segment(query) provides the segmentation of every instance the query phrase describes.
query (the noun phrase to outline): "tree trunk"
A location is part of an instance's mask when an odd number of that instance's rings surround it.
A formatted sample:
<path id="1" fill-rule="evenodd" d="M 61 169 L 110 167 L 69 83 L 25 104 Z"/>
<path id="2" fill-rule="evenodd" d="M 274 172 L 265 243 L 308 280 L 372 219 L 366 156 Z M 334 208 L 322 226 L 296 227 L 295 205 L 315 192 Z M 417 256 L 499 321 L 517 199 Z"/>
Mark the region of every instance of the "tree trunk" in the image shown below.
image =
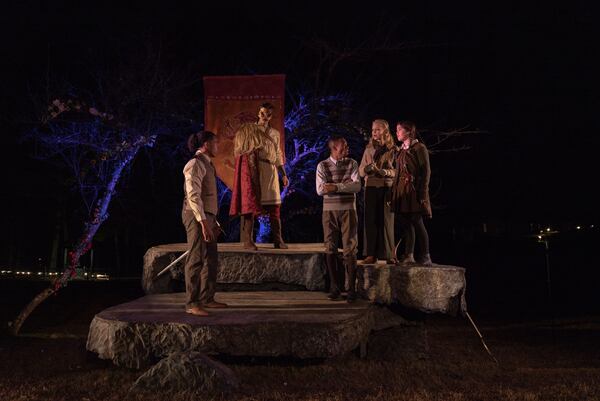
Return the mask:
<path id="1" fill-rule="evenodd" d="M 15 320 L 11 323 L 10 330 L 11 334 L 17 336 L 23 324 L 36 307 L 49 297 L 50 295 L 54 294 L 56 290 L 50 286 L 38 294 L 19 314 Z"/>
<path id="2" fill-rule="evenodd" d="M 10 332 L 17 336 L 22 325 L 27 318 L 37 306 L 51 295 L 66 285 L 68 281 L 74 276 L 76 267 L 79 265 L 80 258 L 90 250 L 93 239 L 98 229 L 108 216 L 107 212 L 114 192 L 123 170 L 131 161 L 137 153 L 141 146 L 148 146 L 148 142 L 144 142 L 144 137 L 141 137 L 132 148 L 127 151 L 122 159 L 118 160 L 111 174 L 111 178 L 104 189 L 104 194 L 98 201 L 89 222 L 86 224 L 86 228 L 69 257 L 69 265 L 50 287 L 38 294 L 19 314 L 12 324 Z"/>

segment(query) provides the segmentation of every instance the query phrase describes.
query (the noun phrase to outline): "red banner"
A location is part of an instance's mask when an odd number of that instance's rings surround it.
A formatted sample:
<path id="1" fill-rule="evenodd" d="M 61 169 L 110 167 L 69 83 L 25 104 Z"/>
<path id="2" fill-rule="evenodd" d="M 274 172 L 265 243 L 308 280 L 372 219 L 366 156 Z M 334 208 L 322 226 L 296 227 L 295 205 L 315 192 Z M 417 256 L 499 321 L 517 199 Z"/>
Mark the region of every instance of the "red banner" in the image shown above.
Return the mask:
<path id="1" fill-rule="evenodd" d="M 279 131 L 281 135 L 282 154 L 285 155 L 284 106 L 285 84 L 285 75 L 279 74 L 277 75 L 222 76 L 208 76 L 203 78 L 204 83 L 205 103 L 204 111 L 205 121 L 205 130 L 215 132 L 220 139 L 218 153 L 213 161 L 219 178 L 230 188 L 233 184 L 235 165 L 233 150 L 233 140 L 236 132 L 241 124 L 257 121 L 260 104 L 267 102 L 271 103 L 275 106 L 271 126 Z"/>

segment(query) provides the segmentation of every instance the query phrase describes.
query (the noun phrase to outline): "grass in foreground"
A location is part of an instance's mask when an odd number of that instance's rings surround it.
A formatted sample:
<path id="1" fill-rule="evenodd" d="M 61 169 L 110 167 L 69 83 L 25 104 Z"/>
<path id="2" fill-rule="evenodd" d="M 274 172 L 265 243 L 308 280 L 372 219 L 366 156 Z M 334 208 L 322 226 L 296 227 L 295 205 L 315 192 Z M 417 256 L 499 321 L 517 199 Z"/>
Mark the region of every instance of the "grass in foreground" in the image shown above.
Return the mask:
<path id="1" fill-rule="evenodd" d="M 85 350 L 85 325 L 65 327 L 73 338 L 51 338 L 38 331 L 38 337 L 2 338 L 0 342 L 0 400 L 146 400 L 230 399 L 235 400 L 415 400 L 597 400 L 600 396 L 600 318 L 561 320 L 552 325 L 541 321 L 522 324 L 499 322 L 481 324 L 489 345 L 502 364 L 496 366 L 484 352 L 476 336 L 464 320 L 432 316 L 426 323 L 429 352 L 427 358 L 420 358 L 406 347 L 400 327 L 383 331 L 373 335 L 367 359 L 360 359 L 353 355 L 333 360 L 304 362 L 280 360 L 257 360 L 225 359 L 226 364 L 234 370 L 243 383 L 239 392 L 229 396 L 200 397 L 188 394 L 129 394 L 128 389 L 141 372 L 115 367 L 111 363 L 100 360 Z"/>

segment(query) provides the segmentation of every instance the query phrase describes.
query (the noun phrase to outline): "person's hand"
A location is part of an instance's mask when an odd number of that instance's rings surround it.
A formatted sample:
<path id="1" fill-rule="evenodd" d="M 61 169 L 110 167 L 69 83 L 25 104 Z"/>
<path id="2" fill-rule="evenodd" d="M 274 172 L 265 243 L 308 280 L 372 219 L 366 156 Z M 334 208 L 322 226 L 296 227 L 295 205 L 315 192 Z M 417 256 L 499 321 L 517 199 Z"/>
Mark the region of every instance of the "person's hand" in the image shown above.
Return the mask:
<path id="1" fill-rule="evenodd" d="M 420 199 L 422 200 L 419 200 L 420 205 L 423 210 L 429 212 L 429 204 L 428 200 L 424 199 Z M 431 218 L 431 215 L 428 213 L 427 216 L 429 218 Z"/>
<path id="2" fill-rule="evenodd" d="M 365 173 L 370 176 L 371 174 L 372 176 L 377 168 L 375 164 L 376 163 L 371 163 L 367 165 L 366 165 L 364 169 Z"/>
<path id="3" fill-rule="evenodd" d="M 337 185 L 332 183 L 326 183 L 328 184 L 324 184 L 323 187 L 324 192 L 329 193 L 338 191 L 337 190 Z"/>
<path id="4" fill-rule="evenodd" d="M 286 187 L 289 185 L 289 180 L 287 176 L 283 176 L 282 179 L 283 186 Z"/>
<path id="5" fill-rule="evenodd" d="M 377 177 L 382 178 L 386 176 L 386 174 L 384 170 L 379 168 L 375 167 L 375 174 Z"/>
<path id="6" fill-rule="evenodd" d="M 213 226 L 213 231 L 215 235 L 215 240 L 219 240 L 218 239 L 220 235 L 225 233 L 219 222 L 215 219 Z"/>
<path id="7" fill-rule="evenodd" d="M 202 229 L 202 233 L 204 241 L 209 242 L 214 242 L 216 238 L 215 233 L 215 231 L 213 225 L 210 221 L 205 219 L 200 222 Z"/>

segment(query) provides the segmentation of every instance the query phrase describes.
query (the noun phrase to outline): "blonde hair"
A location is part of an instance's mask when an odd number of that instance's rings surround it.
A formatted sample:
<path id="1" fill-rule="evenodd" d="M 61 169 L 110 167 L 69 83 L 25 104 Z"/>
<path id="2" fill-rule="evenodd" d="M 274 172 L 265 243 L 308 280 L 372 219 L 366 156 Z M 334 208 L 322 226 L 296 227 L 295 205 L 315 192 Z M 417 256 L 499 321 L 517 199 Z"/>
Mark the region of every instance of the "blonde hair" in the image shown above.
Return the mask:
<path id="1" fill-rule="evenodd" d="M 257 128 L 256 124 L 243 124 L 238 130 L 235 135 L 234 140 L 234 155 L 237 156 L 249 153 L 261 146 L 261 142 L 260 133 Z"/>
<path id="2" fill-rule="evenodd" d="M 272 164 L 276 164 L 278 159 L 277 152 L 277 147 L 275 143 L 268 138 L 268 133 L 263 132 L 257 124 L 248 123 L 241 126 L 236 133 L 234 140 L 234 156 L 238 156 L 246 154 L 256 150 L 261 149 L 262 157 L 268 160 Z"/>
<path id="3" fill-rule="evenodd" d="M 390 131 L 390 127 L 388 121 L 383 119 L 376 119 L 374 120 L 373 120 L 372 124 L 377 124 L 381 125 L 385 128 L 384 129 L 382 137 L 382 142 L 385 147 L 389 149 L 395 146 L 395 143 Z M 372 143 L 372 137 L 371 139 L 371 145 Z"/>

